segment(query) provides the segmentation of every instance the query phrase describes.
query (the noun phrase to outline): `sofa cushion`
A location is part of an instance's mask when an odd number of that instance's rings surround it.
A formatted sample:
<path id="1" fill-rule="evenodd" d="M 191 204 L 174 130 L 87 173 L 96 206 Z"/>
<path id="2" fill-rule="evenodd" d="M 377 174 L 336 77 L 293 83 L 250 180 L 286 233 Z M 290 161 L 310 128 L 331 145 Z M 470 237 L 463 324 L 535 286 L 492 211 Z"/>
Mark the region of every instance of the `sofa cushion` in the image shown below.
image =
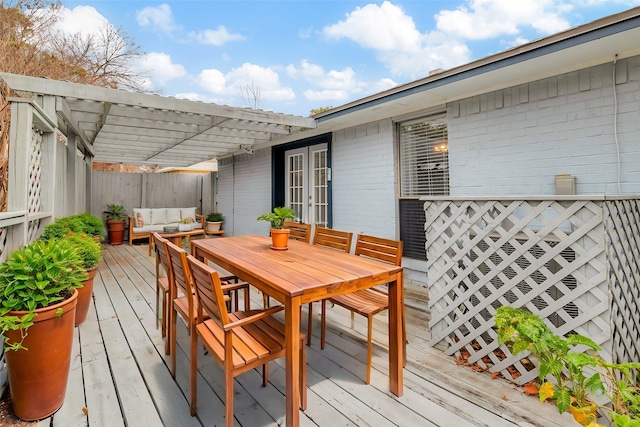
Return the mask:
<path id="1" fill-rule="evenodd" d="M 177 223 L 182 219 L 181 214 L 181 209 L 179 208 L 167 208 L 166 211 L 166 222 L 170 224 L 171 223 Z"/>
<path id="2" fill-rule="evenodd" d="M 145 225 L 151 224 L 151 209 L 145 208 L 133 208 L 134 227 L 142 227 Z"/>
<path id="3" fill-rule="evenodd" d="M 167 223 L 166 208 L 152 208 L 151 211 L 151 220 L 150 225 L 154 225 L 165 224 Z"/>
<path id="4" fill-rule="evenodd" d="M 196 207 L 192 207 L 188 208 L 181 208 L 181 219 L 183 219 L 189 217 L 195 222 L 196 220 Z"/>
<path id="5" fill-rule="evenodd" d="M 163 231 L 165 225 L 161 224 L 159 225 L 146 225 L 142 227 L 134 227 L 133 229 L 133 233 L 136 234 L 140 233 L 161 232 Z"/>

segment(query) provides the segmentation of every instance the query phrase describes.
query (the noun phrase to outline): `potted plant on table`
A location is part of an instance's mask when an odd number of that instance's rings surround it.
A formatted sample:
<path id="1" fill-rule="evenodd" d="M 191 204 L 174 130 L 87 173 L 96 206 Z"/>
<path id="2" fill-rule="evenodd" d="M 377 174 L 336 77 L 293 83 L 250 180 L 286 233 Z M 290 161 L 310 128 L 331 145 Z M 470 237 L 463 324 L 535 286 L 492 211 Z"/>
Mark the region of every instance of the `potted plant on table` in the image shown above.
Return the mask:
<path id="1" fill-rule="evenodd" d="M 282 228 L 285 220 L 295 218 L 295 212 L 293 209 L 285 207 L 275 207 L 272 212 L 264 214 L 258 217 L 257 220 L 264 220 L 270 222 L 271 230 L 272 244 L 271 248 L 275 250 L 286 250 L 288 247 L 288 242 L 290 230 Z"/>
<path id="2" fill-rule="evenodd" d="M 125 226 L 125 221 L 127 217 L 127 213 L 125 207 L 119 204 L 108 204 L 105 212 L 107 221 L 107 226 L 109 237 L 109 241 L 111 245 L 122 245 Z"/>
<path id="3" fill-rule="evenodd" d="M 207 215 L 206 220 L 206 232 L 215 232 L 220 230 L 223 221 L 223 217 L 222 213 L 218 212 L 214 212 Z"/>
<path id="4" fill-rule="evenodd" d="M 76 306 L 78 293 L 76 289 L 85 277 L 84 271 L 79 267 L 82 261 L 76 248 L 67 239 L 52 239 L 48 241 L 39 240 L 12 253 L 5 262 L 0 265 L 0 329 L 5 337 L 5 342 L 6 358 L 10 389 L 14 412 L 20 418 L 27 420 L 43 419 L 58 410 L 63 404 L 70 366 Z"/>
<path id="5" fill-rule="evenodd" d="M 193 221 L 194 221 L 192 217 L 186 217 L 182 219 L 181 219 L 178 224 L 178 231 L 182 232 L 185 231 L 189 231 L 193 230 Z"/>

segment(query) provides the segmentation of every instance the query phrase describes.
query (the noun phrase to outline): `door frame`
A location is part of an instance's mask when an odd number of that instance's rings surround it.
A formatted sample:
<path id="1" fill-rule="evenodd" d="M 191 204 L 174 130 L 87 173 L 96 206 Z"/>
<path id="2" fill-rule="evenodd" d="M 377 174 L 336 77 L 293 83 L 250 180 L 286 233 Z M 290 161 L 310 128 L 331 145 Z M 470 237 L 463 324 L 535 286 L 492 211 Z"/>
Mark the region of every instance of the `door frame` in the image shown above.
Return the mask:
<path id="1" fill-rule="evenodd" d="M 286 199 L 286 161 L 285 152 L 291 150 L 321 144 L 326 144 L 327 148 L 327 166 L 331 171 L 332 163 L 332 147 L 331 145 L 332 133 L 326 134 L 272 147 L 272 207 L 284 206 Z M 328 222 L 330 228 L 332 225 L 332 179 L 329 179 L 327 191 L 328 209 Z"/>

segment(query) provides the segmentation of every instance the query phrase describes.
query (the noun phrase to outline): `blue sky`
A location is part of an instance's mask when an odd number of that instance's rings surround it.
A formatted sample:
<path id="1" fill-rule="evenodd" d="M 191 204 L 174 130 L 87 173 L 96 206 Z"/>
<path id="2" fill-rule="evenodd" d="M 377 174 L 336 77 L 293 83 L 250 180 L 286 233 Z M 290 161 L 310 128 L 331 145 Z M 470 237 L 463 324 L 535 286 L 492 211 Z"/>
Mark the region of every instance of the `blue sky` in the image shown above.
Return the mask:
<path id="1" fill-rule="evenodd" d="M 91 32 L 104 23 L 123 28 L 140 46 L 144 54 L 135 65 L 146 72 L 145 87 L 165 95 L 237 107 L 257 105 L 252 93 L 259 93 L 258 109 L 307 116 L 312 108 L 340 105 L 428 75 L 429 71 L 439 68 L 446 69 L 640 5 L 640 0 L 469 0 L 349 1 L 345 0 L 233 1 L 202 0 L 195 1 L 62 0 L 66 9 L 60 27 L 67 31 Z"/>

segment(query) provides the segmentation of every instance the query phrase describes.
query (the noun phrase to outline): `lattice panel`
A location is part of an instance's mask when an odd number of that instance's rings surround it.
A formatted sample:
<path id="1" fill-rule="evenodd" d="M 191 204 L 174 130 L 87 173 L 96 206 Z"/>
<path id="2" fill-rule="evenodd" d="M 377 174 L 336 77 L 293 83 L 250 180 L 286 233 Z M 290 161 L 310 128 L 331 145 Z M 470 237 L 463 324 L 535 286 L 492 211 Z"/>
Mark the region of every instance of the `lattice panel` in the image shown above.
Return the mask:
<path id="1" fill-rule="evenodd" d="M 496 201 L 480 200 L 454 201 L 429 201 L 425 203 L 428 277 L 431 314 L 432 344 L 445 349 L 445 353 L 452 355 L 464 348 L 471 354 L 468 361 L 501 373 L 507 378 L 523 384 L 536 377 L 537 372 L 510 354 L 504 345 L 500 349 L 507 357 L 502 361 L 492 319 L 496 309 L 503 305 L 524 307 L 548 320 L 558 334 L 566 334 L 573 331 L 588 335 L 601 345 L 610 338 L 610 333 L 602 204 L 591 201 L 517 200 Z M 506 368 L 513 365 L 519 372 L 513 375 Z"/>
<path id="2" fill-rule="evenodd" d="M 616 200 L 605 202 L 605 226 L 607 237 L 607 257 L 609 261 L 611 284 L 612 357 L 615 362 L 628 362 L 640 360 L 640 320 L 639 316 L 640 288 L 640 200 Z"/>
<path id="3" fill-rule="evenodd" d="M 31 148 L 30 152 L 29 165 L 28 198 L 27 200 L 29 213 L 36 213 L 41 211 L 41 183 L 43 143 L 43 132 L 34 127 L 32 130 Z M 28 221 L 27 238 L 29 244 L 37 238 L 40 225 L 40 220 Z"/>
<path id="4" fill-rule="evenodd" d="M 6 258 L 5 250 L 7 241 L 7 234 L 8 236 L 7 228 L 0 228 L 0 261 L 4 261 Z"/>

